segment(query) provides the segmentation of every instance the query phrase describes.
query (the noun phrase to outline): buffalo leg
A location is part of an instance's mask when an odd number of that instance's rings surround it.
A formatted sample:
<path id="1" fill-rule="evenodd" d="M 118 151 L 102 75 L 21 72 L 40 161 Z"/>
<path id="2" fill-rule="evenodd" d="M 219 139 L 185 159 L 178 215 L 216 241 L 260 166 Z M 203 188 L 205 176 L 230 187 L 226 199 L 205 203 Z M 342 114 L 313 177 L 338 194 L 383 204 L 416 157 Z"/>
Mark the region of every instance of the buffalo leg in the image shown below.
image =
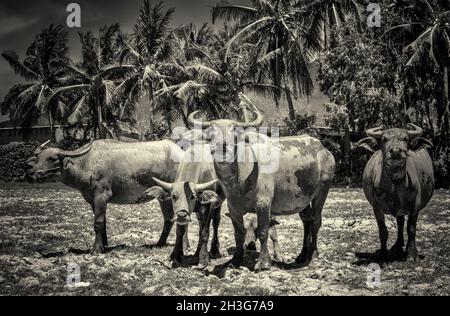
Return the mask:
<path id="1" fill-rule="evenodd" d="M 184 231 L 183 238 L 183 249 L 186 251 L 188 251 L 190 247 L 190 244 L 188 239 L 188 235 L 189 225 L 184 225 L 186 226 Z"/>
<path id="2" fill-rule="evenodd" d="M 404 228 L 405 218 L 404 216 L 397 216 L 396 219 L 398 232 L 397 233 L 397 239 L 395 243 L 391 248 L 390 250 L 393 254 L 397 256 L 402 254 L 403 250 L 404 242 L 404 237 L 403 232 Z"/>
<path id="3" fill-rule="evenodd" d="M 389 234 L 385 223 L 385 217 L 384 212 L 376 211 L 375 210 L 375 215 L 379 232 L 380 246 L 381 246 L 379 256 L 380 254 L 380 259 L 384 260 L 387 259 L 388 255 L 387 246 L 387 242 Z"/>
<path id="4" fill-rule="evenodd" d="M 174 263 L 179 263 L 182 261 L 183 253 L 183 242 L 187 226 L 183 225 L 176 225 L 176 239 L 174 248 L 170 256 L 170 260 L 176 262 Z"/>
<path id="5" fill-rule="evenodd" d="M 174 217 L 174 213 L 172 203 L 171 201 L 159 201 L 164 220 L 164 226 L 160 237 L 159 240 L 156 245 L 158 247 L 163 247 L 166 245 L 167 239 L 173 226 L 174 222 L 173 217 Z"/>
<path id="6" fill-rule="evenodd" d="M 94 209 L 95 217 L 94 222 L 95 240 L 93 248 L 93 253 L 103 253 L 105 249 L 105 242 L 104 238 L 106 235 L 105 231 L 106 227 L 105 223 L 106 221 L 106 216 L 107 198 L 101 196 L 94 198 Z"/>
<path id="7" fill-rule="evenodd" d="M 418 216 L 418 212 L 414 213 L 416 214 L 413 213 L 408 216 L 407 229 L 408 236 L 407 247 L 407 257 L 412 259 L 415 261 L 417 258 L 418 254 L 416 246 L 416 228 Z"/>
<path id="8" fill-rule="evenodd" d="M 107 224 L 106 215 L 106 211 L 105 213 L 105 217 L 103 230 L 102 239 L 103 245 L 105 248 L 108 247 L 107 229 L 106 226 L 107 228 L 106 222 Z"/>
<path id="9" fill-rule="evenodd" d="M 326 182 L 323 186 L 318 195 L 311 203 L 312 212 L 313 214 L 312 237 L 312 246 L 309 259 L 311 260 L 318 255 L 318 249 L 317 244 L 318 234 L 320 229 L 322 225 L 322 213 L 325 202 L 328 195 L 329 190 L 330 182 Z"/>
<path id="10" fill-rule="evenodd" d="M 243 216 L 236 212 L 232 210 L 231 204 L 230 207 L 230 213 L 232 217 L 232 224 L 233 224 L 236 247 L 233 257 L 230 262 L 233 266 L 238 267 L 242 264 L 244 255 L 244 248 L 245 234 L 246 232 L 243 219 Z"/>
<path id="11" fill-rule="evenodd" d="M 255 266 L 256 271 L 266 270 L 270 269 L 271 264 L 270 261 L 270 256 L 268 248 L 268 242 L 270 223 L 270 209 L 267 207 L 263 207 L 258 210 L 257 209 L 258 230 L 257 228 L 258 234 L 258 238 L 260 242 L 261 249 L 258 260 Z"/>
<path id="12" fill-rule="evenodd" d="M 300 217 L 302 221 L 304 229 L 303 240 L 303 244 L 301 252 L 297 258 L 296 258 L 295 262 L 301 264 L 308 264 L 311 256 L 312 246 L 312 233 L 313 219 L 312 210 L 310 204 L 305 209 L 300 212 Z"/>
<path id="13" fill-rule="evenodd" d="M 274 260 L 279 262 L 283 262 L 284 260 L 278 241 L 277 231 L 275 226 L 274 226 L 269 229 L 269 235 L 271 240 L 272 240 L 274 251 Z"/>
<path id="14" fill-rule="evenodd" d="M 201 248 L 201 241 L 203 222 L 203 214 L 199 211 L 200 212 L 196 212 L 197 216 L 198 224 L 199 228 L 198 235 L 198 241 L 197 248 L 194 254 L 194 257 L 199 257 L 200 252 Z"/>
<path id="15" fill-rule="evenodd" d="M 209 208 L 206 212 L 206 216 L 202 222 L 201 237 L 201 245 L 199 255 L 199 265 L 204 267 L 208 265 L 209 263 L 208 244 L 209 238 L 209 234 L 211 222 L 214 210 L 213 207 L 209 207 Z"/>
<path id="16" fill-rule="evenodd" d="M 213 224 L 213 236 L 211 244 L 211 256 L 214 258 L 218 258 L 221 256 L 220 253 L 220 245 L 218 236 L 218 232 L 220 224 L 221 216 L 221 210 L 219 206 L 218 208 L 214 209 L 213 220 L 212 218 Z"/>

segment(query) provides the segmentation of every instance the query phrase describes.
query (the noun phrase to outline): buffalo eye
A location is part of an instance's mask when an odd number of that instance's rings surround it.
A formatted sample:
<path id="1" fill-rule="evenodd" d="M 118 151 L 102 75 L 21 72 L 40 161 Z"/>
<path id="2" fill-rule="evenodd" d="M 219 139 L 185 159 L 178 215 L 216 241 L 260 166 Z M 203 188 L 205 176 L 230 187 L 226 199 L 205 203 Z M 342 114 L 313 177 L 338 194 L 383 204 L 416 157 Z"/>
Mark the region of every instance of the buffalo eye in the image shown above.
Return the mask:
<path id="1" fill-rule="evenodd" d="M 194 200 L 198 197 L 194 194 L 192 194 L 190 197 L 191 200 Z"/>
<path id="2" fill-rule="evenodd" d="M 55 162 L 59 160 L 60 159 L 56 156 L 51 156 L 49 159 L 53 162 Z"/>
<path id="3" fill-rule="evenodd" d="M 177 200 L 178 198 L 179 197 L 175 194 L 172 194 L 171 196 L 173 200 Z"/>

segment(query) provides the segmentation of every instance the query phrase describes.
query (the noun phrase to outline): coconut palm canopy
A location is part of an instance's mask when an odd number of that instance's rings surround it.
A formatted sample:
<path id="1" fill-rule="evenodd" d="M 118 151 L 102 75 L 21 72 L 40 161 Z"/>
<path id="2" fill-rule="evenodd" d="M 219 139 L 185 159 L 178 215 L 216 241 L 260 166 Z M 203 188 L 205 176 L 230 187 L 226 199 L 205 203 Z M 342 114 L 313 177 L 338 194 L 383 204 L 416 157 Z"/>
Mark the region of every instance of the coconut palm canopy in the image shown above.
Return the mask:
<path id="1" fill-rule="evenodd" d="M 103 126 L 128 126 L 131 130 L 137 121 L 147 125 L 146 138 L 156 138 L 166 129 L 171 129 L 174 122 L 188 123 L 187 117 L 195 110 L 201 109 L 214 118 L 242 114 L 239 92 L 259 96 L 276 110 L 285 101 L 289 110 L 287 120 L 295 123 L 298 116 L 295 107 L 296 98 L 310 95 L 316 87 L 328 96 L 345 107 L 350 105 L 342 100 L 352 100 L 354 83 L 348 82 L 349 94 L 339 101 L 347 84 L 326 91 L 329 84 L 312 85 L 315 80 L 309 70 L 323 62 L 322 56 L 331 56 L 339 51 L 336 46 L 342 38 L 358 34 L 355 38 L 340 43 L 357 41 L 356 47 L 364 49 L 376 42 L 381 43 L 373 52 L 382 52 L 388 49 L 399 56 L 393 63 L 399 65 L 397 78 L 401 78 L 403 73 L 408 73 L 408 79 L 400 84 L 401 89 L 390 83 L 389 90 L 402 91 L 403 95 L 391 98 L 397 100 L 407 100 L 411 90 L 417 85 L 424 62 L 436 71 L 428 76 L 436 78 L 441 86 L 433 85 L 436 111 L 429 111 L 428 121 L 433 134 L 445 135 L 448 128 L 448 5 L 446 1 L 397 1 L 383 5 L 384 25 L 381 30 L 364 27 L 366 1 L 351 0 L 315 1 L 295 0 L 252 0 L 247 2 L 219 1 L 211 8 L 210 17 L 212 24 L 191 22 L 177 27 L 176 9 L 165 6 L 163 2 L 143 0 L 136 14 L 132 28 L 127 34 L 115 23 L 94 31 L 86 30 L 79 35 L 82 51 L 80 59 L 72 60 L 68 57 L 67 32 L 63 26 L 50 26 L 39 33 L 27 51 L 23 60 L 13 51 L 4 51 L 2 56 L 24 83 L 12 87 L 2 103 L 2 113 L 9 114 L 16 125 L 32 125 L 37 116 L 45 113 L 52 122 L 56 120 L 73 125 L 82 124 L 90 126 L 97 137 L 107 137 Z M 346 81 L 337 74 L 346 71 L 345 62 L 338 69 L 329 69 L 336 82 Z M 362 62 L 351 66 L 360 68 L 358 73 L 367 73 Z M 136 113 L 146 113 L 148 123 L 136 117 Z M 374 87 L 373 82 L 367 81 L 364 87 Z M 137 107 L 146 107 L 147 111 L 140 111 Z M 432 124 L 434 115 L 438 124 Z"/>

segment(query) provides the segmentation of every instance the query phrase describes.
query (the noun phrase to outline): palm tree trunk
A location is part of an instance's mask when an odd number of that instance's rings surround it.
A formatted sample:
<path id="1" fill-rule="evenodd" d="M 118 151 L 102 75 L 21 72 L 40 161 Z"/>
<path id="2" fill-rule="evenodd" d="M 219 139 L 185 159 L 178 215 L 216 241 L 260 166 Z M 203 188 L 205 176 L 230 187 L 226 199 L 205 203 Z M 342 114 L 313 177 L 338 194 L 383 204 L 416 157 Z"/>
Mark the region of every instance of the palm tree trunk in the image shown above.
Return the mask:
<path id="1" fill-rule="evenodd" d="M 98 102 L 97 107 L 97 124 L 98 134 L 100 139 L 104 139 L 105 137 L 104 129 L 101 127 L 103 127 L 102 125 L 103 121 L 102 116 L 102 111 L 101 106 Z"/>
<path id="2" fill-rule="evenodd" d="M 51 112 L 52 111 L 48 111 L 48 118 L 50 131 L 51 137 L 53 141 L 56 141 L 56 137 L 54 125 L 53 118 Z"/>
<path id="3" fill-rule="evenodd" d="M 444 108 L 443 119 L 443 125 L 441 129 L 444 132 L 442 133 L 446 140 L 447 138 L 448 137 L 450 132 L 449 127 L 449 99 L 448 72 L 448 67 L 444 65 L 443 70 L 443 104 Z"/>
<path id="4" fill-rule="evenodd" d="M 294 121 L 296 117 L 295 109 L 294 106 L 292 97 L 291 92 L 289 88 L 286 88 L 285 92 L 287 101 L 288 103 L 289 117 L 291 121 Z"/>
<path id="5" fill-rule="evenodd" d="M 154 110 L 152 104 L 152 95 L 150 90 L 149 93 L 149 98 L 150 116 L 151 134 L 152 141 L 153 140 L 155 140 L 155 132 L 154 115 Z"/>

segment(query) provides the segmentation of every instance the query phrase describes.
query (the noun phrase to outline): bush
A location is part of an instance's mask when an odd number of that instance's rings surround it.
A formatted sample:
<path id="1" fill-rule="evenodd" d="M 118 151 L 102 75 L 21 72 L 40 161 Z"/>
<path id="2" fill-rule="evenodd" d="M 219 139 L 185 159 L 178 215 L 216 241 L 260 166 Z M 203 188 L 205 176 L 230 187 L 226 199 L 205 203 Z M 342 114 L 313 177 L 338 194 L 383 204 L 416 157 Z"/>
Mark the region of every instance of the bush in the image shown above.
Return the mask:
<path id="1" fill-rule="evenodd" d="M 350 152 L 347 161 L 343 153 L 343 138 L 339 137 L 325 136 L 320 134 L 314 127 L 316 120 L 316 116 L 313 114 L 304 113 L 306 114 L 297 114 L 295 120 L 284 119 L 284 120 L 280 127 L 280 136 L 290 136 L 306 134 L 319 139 L 322 143 L 324 147 L 328 149 L 334 156 L 336 163 L 336 170 L 335 183 L 339 185 L 350 186 L 359 186 L 361 183 L 362 171 L 368 159 L 367 155 L 360 152 Z M 331 121 L 332 118 L 339 119 L 334 121 L 335 124 L 330 124 L 334 129 L 339 130 L 338 126 L 342 126 L 342 122 L 346 119 L 346 115 L 338 116 L 334 116 L 333 113 L 340 113 L 340 111 L 333 111 L 331 104 L 327 109 L 331 115 L 327 119 Z"/>
<path id="2" fill-rule="evenodd" d="M 25 163 L 33 154 L 35 150 L 40 144 L 39 142 L 27 142 L 25 143 L 13 143 L 5 145 L 0 145 L 0 159 L 1 163 L 0 168 L 0 180 L 8 182 L 13 181 L 24 181 L 25 171 Z"/>

